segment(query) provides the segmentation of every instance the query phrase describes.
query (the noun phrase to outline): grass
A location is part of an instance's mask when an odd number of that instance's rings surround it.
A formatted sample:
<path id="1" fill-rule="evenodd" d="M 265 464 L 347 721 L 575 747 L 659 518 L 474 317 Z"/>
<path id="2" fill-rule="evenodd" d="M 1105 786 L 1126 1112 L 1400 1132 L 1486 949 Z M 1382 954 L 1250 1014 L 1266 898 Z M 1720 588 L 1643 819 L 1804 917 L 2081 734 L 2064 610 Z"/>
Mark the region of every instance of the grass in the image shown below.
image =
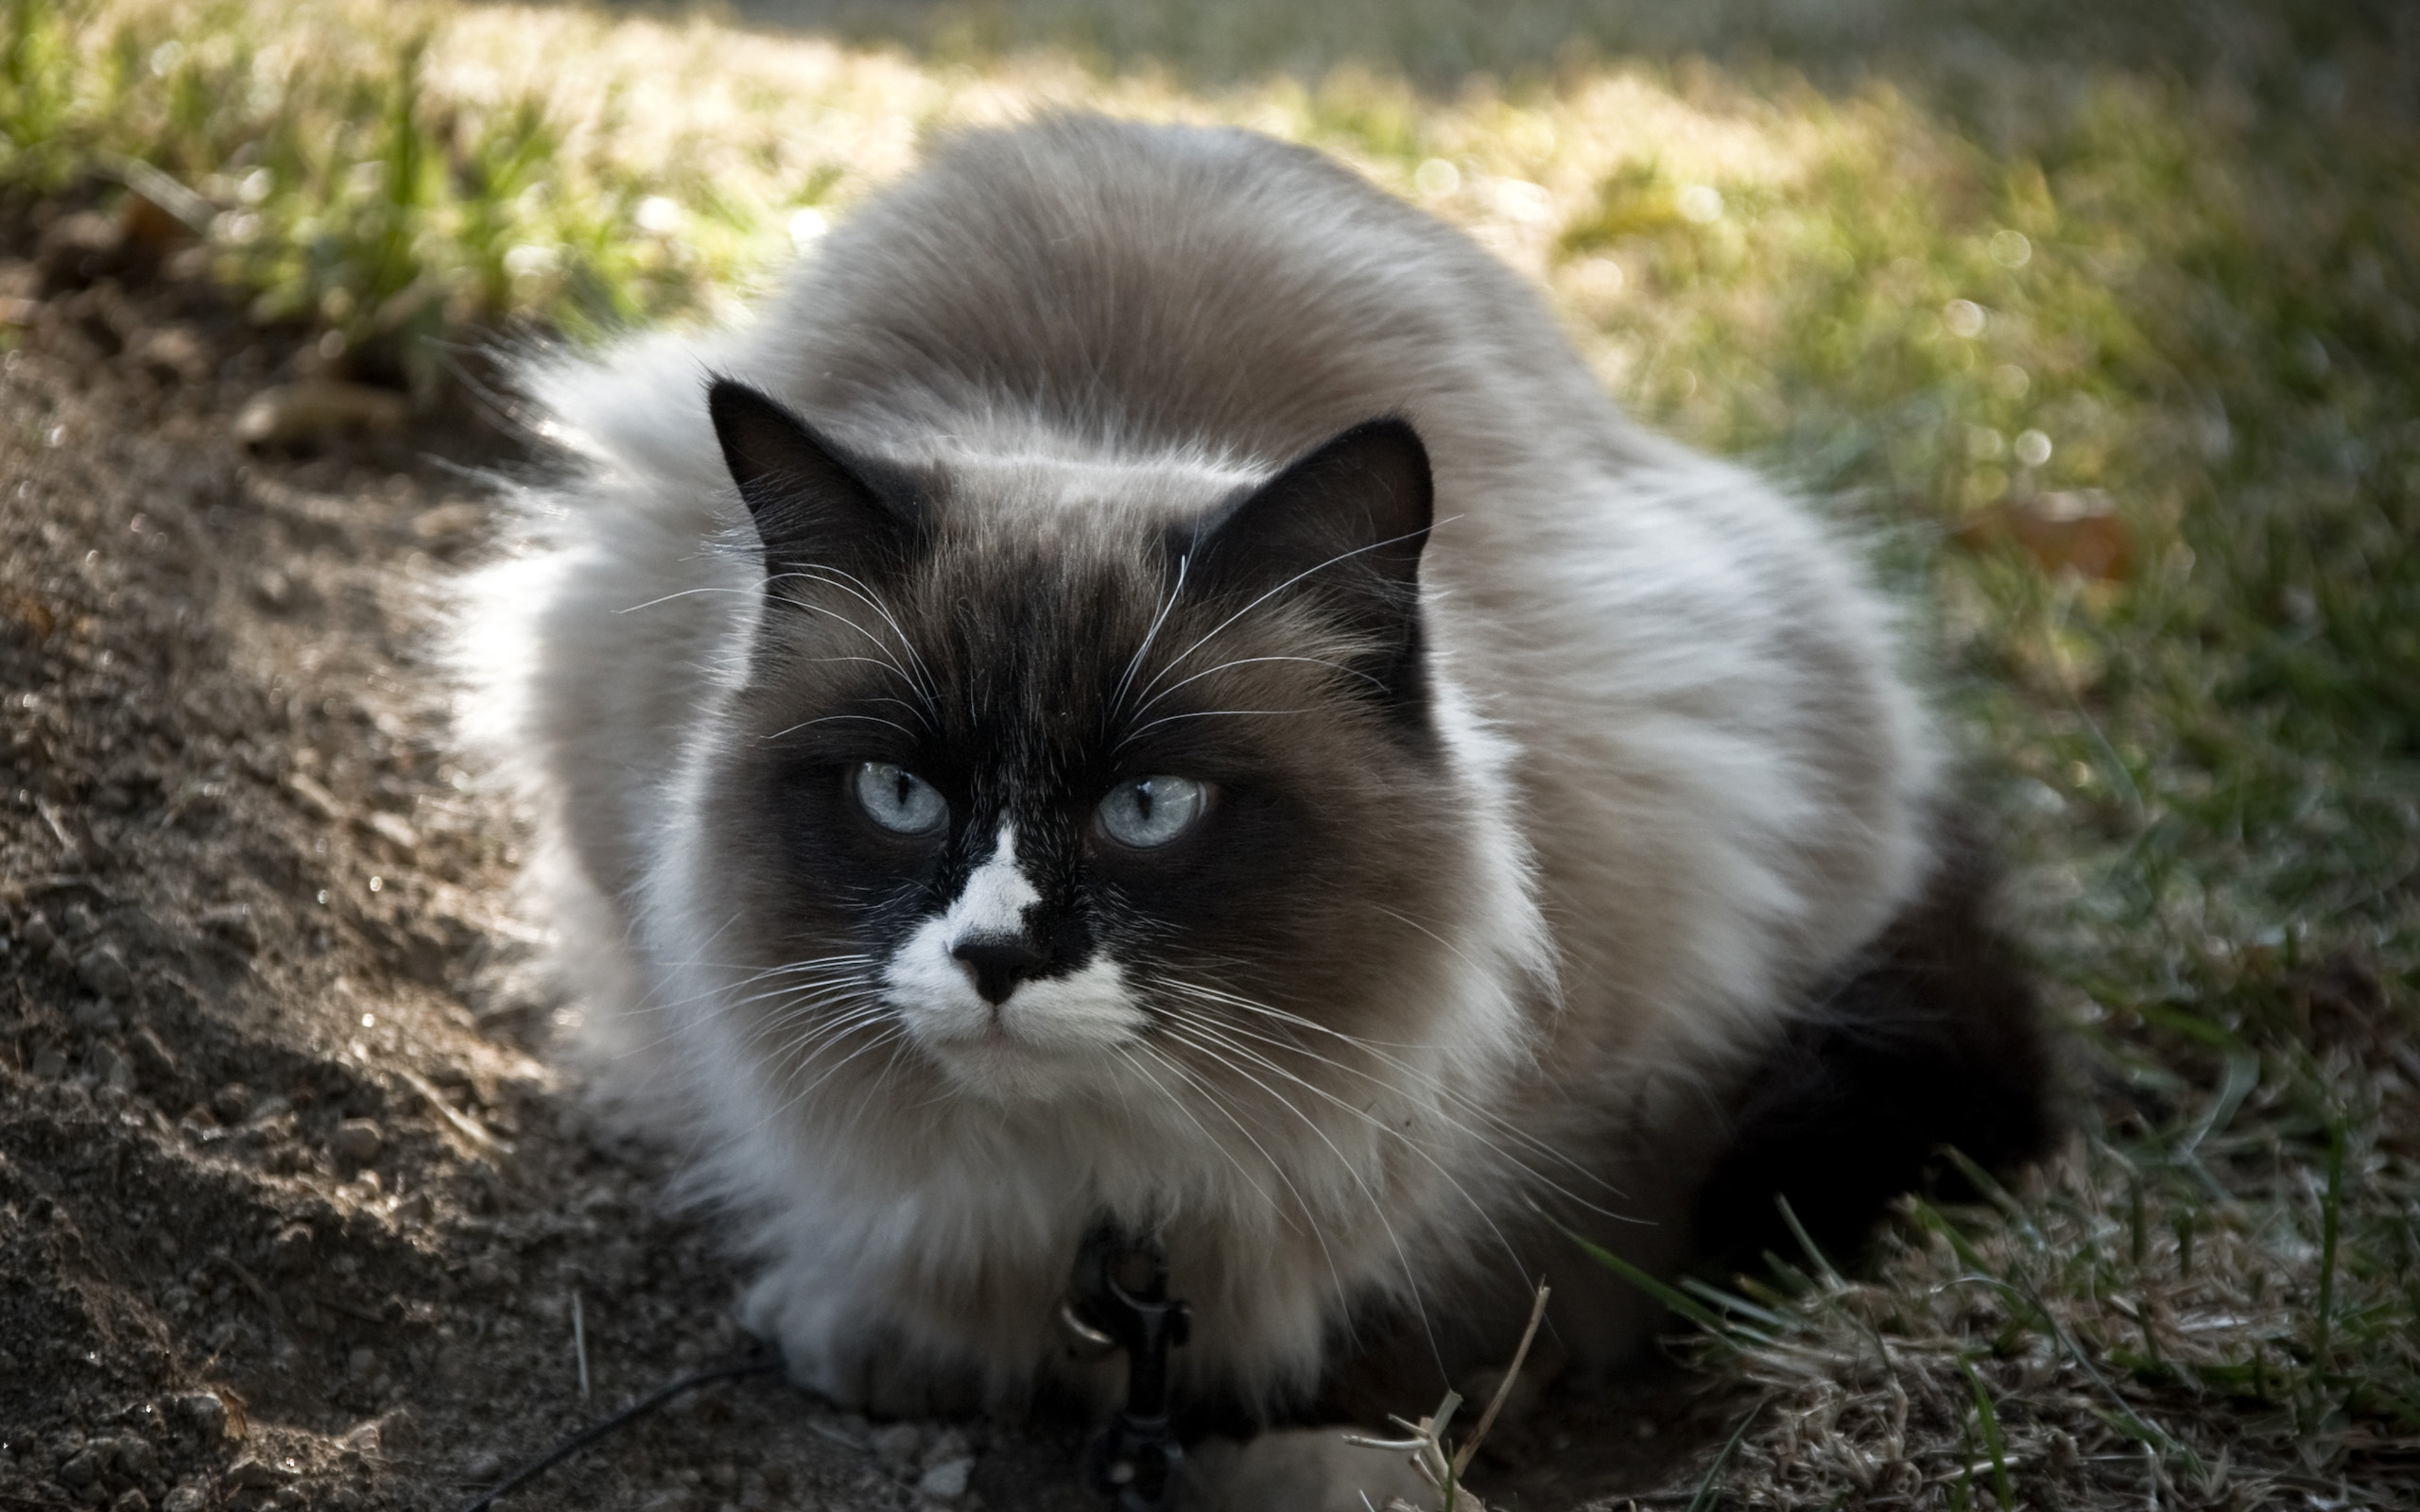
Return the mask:
<path id="1" fill-rule="evenodd" d="M 1767 1276 L 1694 1281 L 1703 1367 L 1771 1398 L 1700 1485 L 1704 1504 L 1821 1507 L 1894 1497 L 1948 1507 L 2411 1503 L 2420 1445 L 2420 135 L 2405 26 L 2388 9 L 2027 3 L 1968 11 L 1843 6 L 1829 35 L 1806 9 L 1514 6 L 1492 23 L 1444 4 L 919 6 L 846 16 L 831 36 L 766 39 L 708 19 L 368 0 L 9 0 L 0 19 L 0 183 L 19 198 L 106 182 L 140 159 L 211 202 L 211 256 L 264 319 L 312 322 L 434 395 L 450 344 L 519 325 L 585 339 L 650 319 L 730 319 L 786 256 L 910 161 L 921 133 L 1061 104 L 1249 125 L 1320 145 L 1463 226 L 1547 286 L 1612 390 L 1654 424 L 1772 469 L 1867 532 L 1912 598 L 1998 813 L 2048 989 L 2078 1049 L 2077 1142 L 2061 1162 L 1974 1210 L 1910 1204 L 1865 1280 L 1795 1255 Z"/>

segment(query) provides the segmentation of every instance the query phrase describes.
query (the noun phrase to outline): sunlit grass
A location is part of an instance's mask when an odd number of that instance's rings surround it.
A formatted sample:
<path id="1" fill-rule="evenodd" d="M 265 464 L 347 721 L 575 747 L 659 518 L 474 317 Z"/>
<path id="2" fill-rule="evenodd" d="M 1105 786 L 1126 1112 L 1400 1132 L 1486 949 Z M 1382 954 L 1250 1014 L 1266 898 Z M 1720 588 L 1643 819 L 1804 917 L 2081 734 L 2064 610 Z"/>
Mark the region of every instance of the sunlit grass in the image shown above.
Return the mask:
<path id="1" fill-rule="evenodd" d="M 0 178 L 19 196 L 79 188 L 131 156 L 166 171 L 211 201 L 213 256 L 262 318 L 328 325 L 435 390 L 448 342 L 524 323 L 590 340 L 640 321 L 742 319 L 745 297 L 943 128 L 1066 106 L 1246 125 L 1318 145 L 1460 225 L 1547 285 L 1613 391 L 1658 426 L 1767 467 L 1868 533 L 1911 594 L 1997 809 L 2052 998 L 2081 1044 L 2078 1153 L 1999 1209 L 1911 1212 L 1874 1284 L 1757 1280 L 1764 1314 L 1710 1366 L 1779 1395 L 1725 1471 L 1759 1504 L 1818 1506 L 1895 1486 L 1935 1505 L 2129 1503 L 2340 1485 L 2375 1495 L 2420 1438 L 2420 1060 L 2411 1037 L 2420 940 L 2420 130 L 2366 96 L 2011 58 L 1988 100 L 1905 38 L 1906 77 L 1820 90 L 1777 67 L 1610 61 L 1619 27 L 1559 43 L 1532 5 L 1491 33 L 1459 8 L 1369 4 L 1358 34 L 1314 8 L 1036 7 L 923 9 L 902 43 L 749 35 L 720 25 L 512 6 L 13 1 L 0 73 Z M 2058 571 L 2012 522 L 2077 514 L 2113 522 L 2127 570 L 2105 577 Z"/>

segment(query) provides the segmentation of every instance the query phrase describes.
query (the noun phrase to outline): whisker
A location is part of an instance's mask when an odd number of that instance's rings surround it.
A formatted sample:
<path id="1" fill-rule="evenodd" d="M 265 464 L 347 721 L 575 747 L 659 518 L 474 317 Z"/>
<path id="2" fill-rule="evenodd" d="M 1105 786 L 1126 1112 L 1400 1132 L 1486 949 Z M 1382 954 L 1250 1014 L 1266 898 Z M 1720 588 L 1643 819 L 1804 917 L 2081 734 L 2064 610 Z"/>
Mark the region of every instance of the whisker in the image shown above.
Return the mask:
<path id="1" fill-rule="evenodd" d="M 1209 1044 L 1189 1039 L 1163 1019 L 1162 1029 L 1263 1090 L 1277 1106 L 1294 1114 L 1334 1155 L 1341 1171 L 1359 1189 L 1396 1254 L 1415 1311 L 1441 1373 L 1444 1370 L 1443 1352 L 1434 1333 L 1417 1275 L 1407 1251 L 1384 1206 L 1358 1169 L 1314 1119 L 1259 1078 Z"/>
<path id="2" fill-rule="evenodd" d="M 799 723 L 759 738 L 766 742 L 776 741 L 807 728 L 830 722 L 866 722 L 878 724 L 896 730 L 913 741 L 916 733 L 894 721 L 868 714 L 842 713 L 821 716 Z"/>
<path id="3" fill-rule="evenodd" d="M 1234 716 L 1261 715 L 1282 716 L 1299 714 L 1305 712 L 1298 710 L 1272 711 L 1269 710 L 1214 710 L 1189 713 L 1162 716 L 1127 731 L 1114 748 L 1122 748 L 1150 730 L 1163 725 L 1189 719 Z"/>
<path id="4" fill-rule="evenodd" d="M 1405 533 L 1393 538 L 1373 542 L 1340 553 L 1299 573 L 1260 593 L 1202 635 L 1173 659 L 1143 688 L 1142 693 L 1148 696 L 1167 674 L 1181 665 L 1203 645 L 1266 601 L 1313 575 L 1340 562 L 1427 533 L 1424 530 Z"/>
<path id="5" fill-rule="evenodd" d="M 1294 1198 L 1295 1211 L 1306 1217 L 1312 1216 L 1312 1209 L 1287 1175 L 1282 1164 L 1218 1097 L 1215 1090 L 1183 1066 L 1142 1041 L 1134 1041 L 1119 1048 L 1122 1054 L 1130 1051 L 1147 1056 L 1202 1096 L 1214 1109 L 1235 1125 L 1238 1133 L 1256 1150 Z M 1186 1117 L 1211 1144 L 1234 1164 L 1268 1208 L 1285 1219 L 1288 1228 L 1296 1227 L 1295 1218 L 1250 1176 L 1222 1141 L 1210 1134 L 1181 1098 L 1168 1097 L 1168 1102 Z M 1154 1076 L 1152 1085 L 1166 1096 L 1167 1091 Z"/>
<path id="6" fill-rule="evenodd" d="M 1161 604 L 1144 638 L 1125 668 L 1110 700 L 1111 710 L 1120 710 L 1133 679 L 1160 630 L 1182 594 L 1190 560 L 1190 553 L 1178 558 L 1176 580 Z"/>
<path id="7" fill-rule="evenodd" d="M 1322 1255 L 1341 1307 L 1349 1307 L 1350 1296 L 1322 1224 L 1280 1161 L 1254 1137 L 1209 1083 L 1148 1045 L 1137 1041 L 1131 1048 L 1151 1058 L 1195 1090 L 1211 1108 L 1227 1119 L 1254 1148 L 1287 1188 Z M 1289 1228 L 1302 1228 L 1251 1176 L 1223 1142 L 1213 1137 L 1180 1099 L 1169 1100 L 1234 1166 L 1268 1208 L 1279 1213 Z M 1150 1078 L 1150 1073 L 1135 1061 L 1136 1069 Z"/>
<path id="8" fill-rule="evenodd" d="M 1487 1209 L 1443 1162 L 1417 1142 L 1384 1121 L 1245 1046 L 1238 1045 L 1213 1027 L 1194 1017 L 1184 1020 L 1192 1033 L 1203 1037 L 1342 1109 L 1362 1119 L 1370 1127 L 1392 1139 L 1426 1161 L 1462 1199 L 1486 1226 L 1515 1268 L 1527 1275 L 1521 1256 Z"/>
<path id="9" fill-rule="evenodd" d="M 1193 682 L 1239 666 L 1274 662 L 1297 662 L 1325 667 L 1366 681 L 1382 693 L 1389 691 L 1381 680 L 1366 673 L 1322 658 L 1287 655 L 1270 655 L 1233 659 L 1183 679 L 1153 694 L 1128 717 L 1138 718 L 1155 704 Z"/>
<path id="10" fill-rule="evenodd" d="M 1402 1057 L 1386 1054 L 1379 1041 L 1367 1040 L 1242 997 L 1181 981 L 1167 986 L 1213 1005 L 1259 1014 L 1293 1027 L 1312 1030 L 1363 1052 L 1438 1098 L 1443 1099 L 1511 1141 L 1578 1176 L 1616 1199 L 1623 1195 L 1619 1189 L 1572 1157 L 1527 1132 L 1502 1115 Z M 1491 1138 L 1489 1134 L 1438 1108 L 1433 1114 L 1457 1131 L 1486 1145 L 1489 1150 L 1558 1194 L 1603 1216 L 1619 1219 L 1623 1216 L 1580 1195 Z M 1365 1069 L 1321 1055 L 1296 1040 L 1266 1039 L 1237 1024 L 1228 1024 L 1228 1030 L 1302 1054 L 1344 1073 L 1385 1086 L 1385 1079 Z M 1434 1049 L 1425 1045 L 1398 1045 L 1408 1049 Z"/>
<path id="11" fill-rule="evenodd" d="M 827 575 L 823 580 L 835 581 L 878 614 L 898 640 L 901 649 L 916 666 L 924 680 L 920 691 L 929 703 L 937 699 L 937 688 L 926 666 L 912 642 L 886 604 L 862 580 L 841 569 L 821 563 L 801 575 L 818 572 Z"/>

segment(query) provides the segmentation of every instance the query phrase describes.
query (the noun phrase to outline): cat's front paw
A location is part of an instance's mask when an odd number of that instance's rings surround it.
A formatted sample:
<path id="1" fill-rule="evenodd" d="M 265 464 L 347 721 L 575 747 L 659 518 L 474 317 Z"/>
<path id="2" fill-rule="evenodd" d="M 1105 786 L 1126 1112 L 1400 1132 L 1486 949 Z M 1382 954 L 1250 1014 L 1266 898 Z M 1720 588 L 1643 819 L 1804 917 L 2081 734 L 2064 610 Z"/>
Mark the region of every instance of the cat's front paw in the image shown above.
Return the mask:
<path id="1" fill-rule="evenodd" d="M 742 1299 L 740 1322 L 751 1333 L 779 1346 L 790 1381 L 844 1407 L 880 1417 L 911 1418 L 959 1416 L 981 1406 L 979 1382 L 970 1370 L 942 1362 L 910 1347 L 903 1331 L 827 1275 L 804 1276 L 779 1268 L 752 1283 Z"/>
<path id="2" fill-rule="evenodd" d="M 1434 1506 L 1438 1495 L 1410 1465 L 1405 1452 L 1374 1449 L 1351 1442 L 1344 1430 L 1325 1429 L 1271 1430 L 1241 1443 L 1223 1439 L 1205 1440 L 1189 1452 L 1183 1469 L 1182 1512 L 1367 1512 L 1398 1498 L 1415 1507 Z"/>

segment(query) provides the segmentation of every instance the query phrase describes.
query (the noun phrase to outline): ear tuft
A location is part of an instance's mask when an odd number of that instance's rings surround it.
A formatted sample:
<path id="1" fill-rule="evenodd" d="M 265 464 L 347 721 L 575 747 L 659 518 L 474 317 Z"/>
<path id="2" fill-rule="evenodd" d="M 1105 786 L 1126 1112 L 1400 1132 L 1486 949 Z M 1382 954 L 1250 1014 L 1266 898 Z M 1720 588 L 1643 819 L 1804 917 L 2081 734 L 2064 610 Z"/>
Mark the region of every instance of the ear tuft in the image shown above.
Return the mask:
<path id="1" fill-rule="evenodd" d="M 764 544 L 769 576 L 816 567 L 833 568 L 862 578 L 911 557 L 923 542 L 924 521 L 908 480 L 846 457 L 792 410 L 747 384 L 718 376 L 708 387 L 708 407 L 724 459 Z"/>

